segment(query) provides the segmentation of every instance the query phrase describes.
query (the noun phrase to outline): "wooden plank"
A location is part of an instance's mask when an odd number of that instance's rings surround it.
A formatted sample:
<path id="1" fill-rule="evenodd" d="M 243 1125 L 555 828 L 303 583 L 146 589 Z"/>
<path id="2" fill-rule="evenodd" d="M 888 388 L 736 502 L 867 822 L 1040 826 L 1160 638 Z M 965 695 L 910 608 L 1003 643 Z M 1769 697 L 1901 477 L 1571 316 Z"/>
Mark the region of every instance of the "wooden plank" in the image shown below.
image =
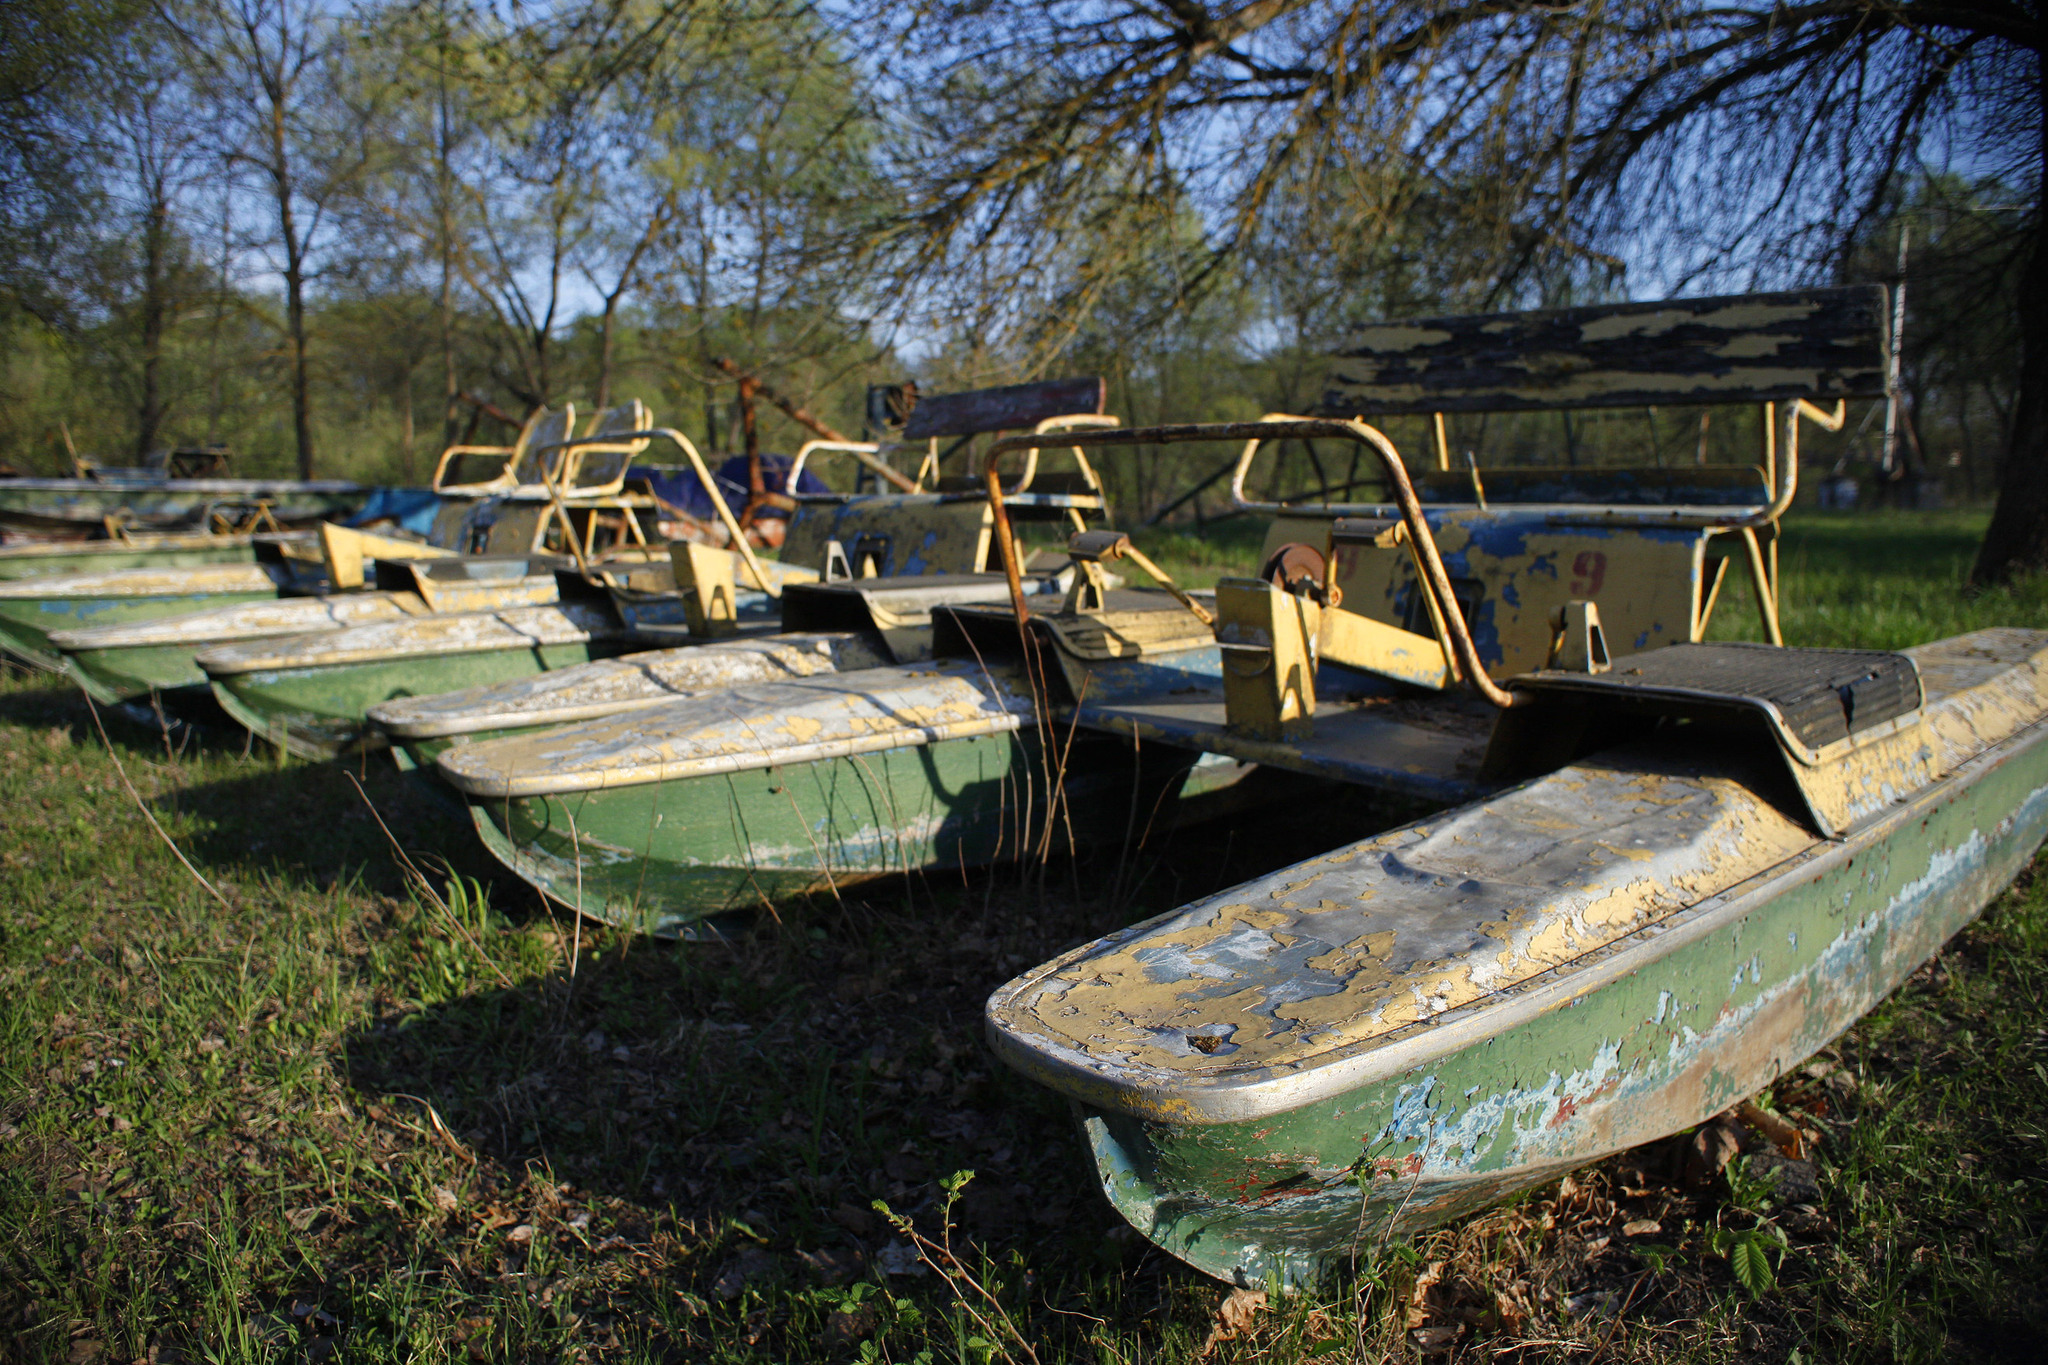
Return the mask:
<path id="1" fill-rule="evenodd" d="M 1331 417 L 1721 403 L 1882 396 L 1884 385 L 1885 290 L 1880 284 L 1373 324 L 1354 327 L 1339 348 L 1318 412 Z"/>
<path id="2" fill-rule="evenodd" d="M 1107 389 L 1104 379 L 1095 377 L 1039 382 L 919 398 L 903 431 L 903 439 L 912 440 L 1028 429 L 1046 418 L 1079 413 L 1098 414 L 1104 410 Z"/>

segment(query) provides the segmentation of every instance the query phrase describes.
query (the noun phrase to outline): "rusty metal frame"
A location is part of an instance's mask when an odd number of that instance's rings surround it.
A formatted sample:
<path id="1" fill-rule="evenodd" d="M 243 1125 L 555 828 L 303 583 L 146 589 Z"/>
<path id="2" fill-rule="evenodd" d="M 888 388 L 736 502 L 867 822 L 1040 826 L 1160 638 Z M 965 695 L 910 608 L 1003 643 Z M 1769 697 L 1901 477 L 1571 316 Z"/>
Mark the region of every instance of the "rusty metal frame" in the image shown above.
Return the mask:
<path id="1" fill-rule="evenodd" d="M 1418 498 L 1396 447 L 1380 430 L 1360 420 L 1304 418 L 1276 415 L 1254 422 L 1183 424 L 1079 433 L 1074 438 L 1076 447 L 1243 440 L 1247 443 L 1234 478 L 1234 494 L 1240 492 L 1244 473 L 1259 445 L 1270 440 L 1320 438 L 1346 440 L 1367 446 L 1381 460 L 1409 538 L 1410 548 L 1455 661 L 1466 681 L 1494 706 L 1505 709 L 1524 703 L 1524 695 L 1502 688 L 1488 677 L 1466 622 L 1459 611 L 1449 578 Z M 992 443 L 985 459 L 984 471 L 1013 606 L 1021 624 L 1029 618 L 997 463 L 1003 454 L 1030 449 L 1035 436 L 1013 436 Z M 1270 510 L 1299 510 L 1272 505 Z"/>
<path id="2" fill-rule="evenodd" d="M 1777 487 L 1771 501 L 1738 515 L 1696 508 L 1558 508 L 1552 520 L 1581 525 L 1656 527 L 1739 534 L 1769 643 L 1783 646 L 1775 543 L 1766 554 L 1755 531 L 1776 524 L 1790 507 L 1798 491 L 1799 423 L 1803 419 L 1830 431 L 1840 431 L 1846 420 L 1846 400 L 1837 399 L 1830 411 L 1802 397 L 1782 406 L 1774 401 L 1763 404 L 1765 444 L 1764 463 L 1768 483 Z M 1251 512 L 1298 515 L 1320 511 L 1348 515 L 1398 511 L 1407 518 L 1398 496 L 1392 509 L 1387 504 L 1286 503 L 1257 501 L 1246 494 L 1244 485 L 1261 440 L 1248 439 L 1231 479 L 1231 496 L 1238 507 Z M 1265 422 L 1295 422 L 1309 420 L 1275 412 L 1260 419 Z M 1485 507 L 1476 466 L 1473 470 L 1476 500 Z"/>
<path id="3" fill-rule="evenodd" d="M 1019 495 L 1028 492 L 1036 474 L 1040 447 L 1029 438 L 1065 432 L 1121 428 L 1120 418 L 1111 414 L 1077 413 L 1044 418 L 1035 425 L 1029 436 L 1001 438 L 1006 450 L 1023 449 L 1027 451 L 1025 467 L 1010 494 Z M 1067 446 L 1074 455 L 1083 477 L 1099 497 L 1102 493 L 1100 479 L 1078 443 Z M 928 475 L 934 482 L 939 477 L 935 436 L 918 474 L 916 491 L 924 492 Z"/>
<path id="4" fill-rule="evenodd" d="M 537 428 L 553 412 L 543 406 L 536 409 L 526 418 L 512 444 L 500 446 L 496 445 L 454 444 L 443 449 L 429 485 L 437 495 L 454 497 L 487 497 L 508 491 L 516 485 L 511 472 L 527 449 L 529 441 Z M 502 455 L 506 457 L 497 475 L 490 479 L 475 483 L 443 486 L 442 480 L 452 459 L 463 454 Z M 573 429 L 574 404 L 570 403 L 562 411 L 569 417 L 569 427 Z"/>

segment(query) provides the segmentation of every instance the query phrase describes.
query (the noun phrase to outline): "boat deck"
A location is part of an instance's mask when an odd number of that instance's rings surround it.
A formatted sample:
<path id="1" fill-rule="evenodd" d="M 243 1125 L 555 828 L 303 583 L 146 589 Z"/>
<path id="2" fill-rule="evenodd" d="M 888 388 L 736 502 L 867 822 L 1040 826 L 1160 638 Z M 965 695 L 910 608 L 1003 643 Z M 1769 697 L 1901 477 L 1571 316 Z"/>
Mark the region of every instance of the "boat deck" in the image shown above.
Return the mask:
<path id="1" fill-rule="evenodd" d="M 1683 745 L 1666 738 L 1613 749 L 1481 801 L 1335 850 L 1084 946 L 1009 983 L 989 1001 L 991 1041 L 1013 1065 L 1089 1103 L 1138 1115 L 1224 1123 L 1283 1111 L 1408 1065 L 1457 1019 L 1466 1043 L 1489 1032 L 1488 1008 L 1544 979 L 1569 993 L 1569 976 L 1600 955 L 1654 956 L 1669 925 L 1729 899 L 1745 883 L 1770 881 L 1820 851 L 1856 853 L 1869 831 L 1940 786 L 1894 791 L 1890 807 L 1841 840 L 1822 839 L 1784 800 L 1784 758 L 1761 746 Z M 1913 730 L 1920 760 L 1938 779 L 2043 720 L 2048 632 L 1995 629 L 1913 649 L 1927 697 Z"/>
<path id="2" fill-rule="evenodd" d="M 1493 710 L 1484 704 L 1454 699 L 1383 696 L 1319 705 L 1310 739 L 1284 742 L 1248 738 L 1227 728 L 1221 680 L 1207 679 L 1170 695 L 1115 703 L 1084 703 L 1079 709 L 1082 723 L 1113 733 L 1224 755 L 1239 760 L 1450 804 L 1475 798 L 1491 788 L 1478 776 L 1493 722 Z"/>

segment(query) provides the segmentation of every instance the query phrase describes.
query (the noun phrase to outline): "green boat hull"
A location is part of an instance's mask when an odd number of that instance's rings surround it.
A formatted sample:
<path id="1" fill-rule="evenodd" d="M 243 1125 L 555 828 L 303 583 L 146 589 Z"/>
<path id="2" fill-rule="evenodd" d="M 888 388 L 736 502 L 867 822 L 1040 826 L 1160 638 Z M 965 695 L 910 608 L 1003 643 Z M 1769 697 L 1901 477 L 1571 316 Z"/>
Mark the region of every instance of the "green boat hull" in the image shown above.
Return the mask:
<path id="1" fill-rule="evenodd" d="M 958 738 L 848 757 L 569 794 L 469 800 L 482 841 L 505 865 L 558 903 L 610 924 L 667 937 L 720 937 L 711 918 L 887 874 L 977 866 L 1016 856 L 1021 843 L 1035 848 L 1041 827 L 1045 777 L 1040 744 L 1029 731 Z M 1142 824 L 1166 791 L 1180 790 L 1197 754 L 1145 745 L 1142 764 L 1124 741 L 1083 733 L 1073 741 L 1064 785 L 1069 811 L 1056 830 L 1054 850 L 1065 852 L 1069 827 L 1078 846 L 1123 839 L 1133 818 Z M 1026 791 L 1036 791 L 1039 811 L 1023 812 Z"/>
<path id="2" fill-rule="evenodd" d="M 433 656 L 414 655 L 361 662 L 242 673 L 212 680 L 214 693 L 223 710 L 255 734 L 302 758 L 327 759 L 354 748 L 375 745 L 376 736 L 365 715 L 372 705 L 399 697 L 429 695 L 505 681 L 587 662 L 621 652 L 619 645 L 585 641 Z"/>
<path id="3" fill-rule="evenodd" d="M 112 474 L 96 479 L 30 478 L 0 480 L 0 524 L 57 532 L 103 527 L 108 517 L 120 517 L 139 527 L 204 529 L 210 511 L 226 507 L 246 508 L 261 500 L 270 504 L 274 520 L 286 525 L 349 517 L 361 508 L 372 490 L 347 482 L 245 479 L 170 480 Z"/>
<path id="4" fill-rule="evenodd" d="M 1383 1080 L 1282 1113 L 1239 1122 L 1183 1123 L 1078 1105 L 1104 1191 L 1122 1214 L 1156 1243 L 1209 1274 L 1241 1284 L 1315 1285 L 1363 1250 L 1486 1206 L 1596 1158 L 1675 1133 L 1758 1091 L 1846 1030 L 1965 925 L 2022 870 L 2048 834 L 2048 726 L 2034 726 L 1843 841 L 1822 844 L 1723 896 L 1611 947 L 1561 979 L 1539 978 L 1515 992 L 1527 1006 L 1464 1046 L 1437 1052 L 1429 1037 L 1457 1024 L 1449 1017 L 1417 1026 L 1421 1063 Z"/>
<path id="5" fill-rule="evenodd" d="M 276 599 L 275 588 L 266 591 L 192 594 L 160 596 L 18 598 L 0 599 L 0 647 L 32 664 L 51 671 L 67 672 L 63 654 L 50 645 L 49 636 L 54 632 L 131 623 L 214 608 Z"/>
<path id="6" fill-rule="evenodd" d="M 209 680 L 194 661 L 194 648 L 188 644 L 171 644 L 71 651 L 65 654 L 65 672 L 100 703 L 119 704 L 139 697 L 184 690 L 205 691 Z"/>
<path id="7" fill-rule="evenodd" d="M 13 554 L 0 549 L 0 582 L 61 574 L 95 572 L 137 568 L 182 567 L 216 564 L 249 563 L 255 561 L 254 547 L 245 539 L 223 538 L 223 544 L 164 548 L 126 545 L 116 541 L 80 543 L 53 553 Z"/>

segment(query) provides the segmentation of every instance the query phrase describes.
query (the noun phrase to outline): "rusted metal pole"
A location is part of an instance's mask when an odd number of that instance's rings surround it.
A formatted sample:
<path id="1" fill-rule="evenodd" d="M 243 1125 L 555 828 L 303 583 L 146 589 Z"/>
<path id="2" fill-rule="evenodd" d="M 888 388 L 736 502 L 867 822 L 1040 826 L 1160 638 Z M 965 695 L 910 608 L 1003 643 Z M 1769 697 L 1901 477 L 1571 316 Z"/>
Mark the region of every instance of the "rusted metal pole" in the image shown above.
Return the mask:
<path id="1" fill-rule="evenodd" d="M 742 370 L 729 359 L 715 356 L 711 361 L 714 366 L 737 379 L 744 385 L 751 383 L 758 395 L 775 405 L 793 420 L 810 430 L 822 439 L 846 442 L 852 439 L 825 423 L 757 377 Z"/>
<path id="2" fill-rule="evenodd" d="M 765 482 L 761 465 L 758 432 L 754 399 L 760 382 L 749 375 L 739 380 L 739 401 L 744 451 L 747 459 L 749 487 L 748 497 L 739 521 L 743 527 L 751 526 L 758 510 L 766 498 Z"/>

